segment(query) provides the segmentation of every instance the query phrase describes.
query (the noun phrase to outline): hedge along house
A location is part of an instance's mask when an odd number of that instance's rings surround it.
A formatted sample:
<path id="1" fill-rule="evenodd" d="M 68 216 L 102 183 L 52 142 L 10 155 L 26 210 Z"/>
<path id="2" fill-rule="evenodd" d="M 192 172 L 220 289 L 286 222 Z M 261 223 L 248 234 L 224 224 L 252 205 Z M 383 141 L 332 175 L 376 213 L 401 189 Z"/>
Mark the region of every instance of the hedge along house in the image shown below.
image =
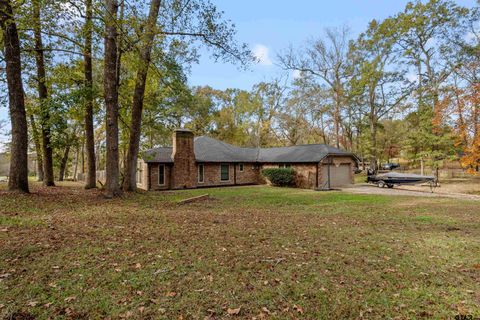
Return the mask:
<path id="1" fill-rule="evenodd" d="M 231 145 L 205 136 L 195 137 L 191 131 L 183 129 L 174 131 L 172 147 L 163 147 L 151 149 L 144 152 L 137 175 L 137 187 L 146 190 L 159 190 L 256 184 L 262 184 L 267 183 L 261 174 L 262 168 L 289 167 L 294 168 L 295 176 L 295 185 L 300 188 L 327 189 L 353 184 L 354 180 L 354 171 L 357 166 L 357 157 L 352 153 L 322 144 L 316 144 L 269 148 L 243 148 Z"/>

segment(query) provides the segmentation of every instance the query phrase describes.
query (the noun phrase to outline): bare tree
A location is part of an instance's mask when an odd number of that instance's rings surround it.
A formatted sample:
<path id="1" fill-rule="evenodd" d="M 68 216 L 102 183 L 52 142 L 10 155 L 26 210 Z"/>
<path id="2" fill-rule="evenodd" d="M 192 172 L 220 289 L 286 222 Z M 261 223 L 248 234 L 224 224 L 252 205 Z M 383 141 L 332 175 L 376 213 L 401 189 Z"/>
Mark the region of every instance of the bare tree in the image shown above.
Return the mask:
<path id="1" fill-rule="evenodd" d="M 349 50 L 349 30 L 346 26 L 340 29 L 334 28 L 326 28 L 324 38 L 310 42 L 304 51 L 296 53 L 292 47 L 283 55 L 279 55 L 280 64 L 284 69 L 301 71 L 319 78 L 322 82 L 328 86 L 331 92 L 334 103 L 334 110 L 333 115 L 336 147 L 340 147 L 341 137 L 340 133 L 342 118 L 342 109 L 346 106 L 345 89 L 345 84 L 351 76 L 350 67 L 351 65 L 348 54 Z"/>

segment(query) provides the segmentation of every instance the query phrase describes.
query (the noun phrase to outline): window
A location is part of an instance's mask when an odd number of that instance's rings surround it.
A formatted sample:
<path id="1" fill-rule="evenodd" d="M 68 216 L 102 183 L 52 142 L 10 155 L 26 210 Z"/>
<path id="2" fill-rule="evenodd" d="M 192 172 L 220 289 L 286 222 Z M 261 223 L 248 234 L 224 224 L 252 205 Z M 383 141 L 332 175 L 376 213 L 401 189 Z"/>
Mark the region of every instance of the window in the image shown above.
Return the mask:
<path id="1" fill-rule="evenodd" d="M 221 174 L 221 181 L 229 181 L 229 164 L 221 164 L 220 172 Z"/>
<path id="2" fill-rule="evenodd" d="M 161 185 L 165 185 L 165 166 L 164 164 L 160 164 L 158 168 L 158 184 Z"/>
<path id="3" fill-rule="evenodd" d="M 290 168 L 291 166 L 291 164 L 287 163 L 285 164 L 281 164 L 280 163 L 279 168 Z"/>
<path id="4" fill-rule="evenodd" d="M 138 163 L 137 166 L 136 181 L 138 184 L 142 184 L 143 172 L 143 168 L 141 163 Z"/>
<path id="5" fill-rule="evenodd" d="M 198 167 L 198 181 L 199 183 L 203 183 L 204 181 L 204 164 L 199 164 Z"/>
<path id="6" fill-rule="evenodd" d="M 242 172 L 244 171 L 244 165 L 245 164 L 241 163 L 239 165 L 239 171 Z"/>

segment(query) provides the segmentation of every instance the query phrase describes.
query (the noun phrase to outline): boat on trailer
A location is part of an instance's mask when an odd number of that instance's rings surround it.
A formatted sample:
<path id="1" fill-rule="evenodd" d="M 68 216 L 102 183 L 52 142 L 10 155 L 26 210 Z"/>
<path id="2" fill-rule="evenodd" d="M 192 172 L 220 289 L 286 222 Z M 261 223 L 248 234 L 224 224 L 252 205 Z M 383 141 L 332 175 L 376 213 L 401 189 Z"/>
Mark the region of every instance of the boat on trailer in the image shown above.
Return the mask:
<path id="1" fill-rule="evenodd" d="M 375 175 L 368 175 L 367 182 L 375 184 L 379 187 L 384 187 L 393 188 L 394 185 L 412 185 L 416 184 L 429 183 L 432 188 L 436 185 L 436 178 L 433 176 L 420 175 L 416 174 L 404 173 L 393 172 L 384 173 Z"/>

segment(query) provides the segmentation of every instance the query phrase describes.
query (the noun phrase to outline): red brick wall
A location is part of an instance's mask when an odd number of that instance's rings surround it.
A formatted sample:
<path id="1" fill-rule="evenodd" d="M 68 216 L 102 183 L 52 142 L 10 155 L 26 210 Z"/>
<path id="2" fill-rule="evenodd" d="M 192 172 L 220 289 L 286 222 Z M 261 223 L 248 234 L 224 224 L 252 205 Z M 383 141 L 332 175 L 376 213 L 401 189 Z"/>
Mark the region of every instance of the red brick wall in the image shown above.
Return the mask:
<path id="1" fill-rule="evenodd" d="M 238 164 L 229 163 L 230 168 L 229 173 L 230 181 L 221 181 L 220 172 L 220 163 L 204 163 L 204 183 L 198 183 L 198 164 L 196 164 L 192 174 L 189 178 L 195 181 L 195 187 L 222 186 L 230 186 L 235 185 L 250 184 L 260 184 L 267 183 L 261 175 L 261 170 L 265 168 L 278 168 L 280 164 L 264 164 L 256 169 L 254 163 L 244 163 L 244 172 L 240 172 Z M 312 189 L 316 187 L 315 179 L 316 177 L 316 163 L 309 163 L 305 164 L 290 164 L 296 174 L 295 178 L 296 186 L 300 188 L 308 188 Z M 171 176 L 175 173 L 173 164 L 165 164 L 165 186 L 158 186 L 158 164 L 153 163 L 148 165 L 148 169 L 150 181 L 150 190 L 164 190 L 174 188 L 172 183 L 175 178 Z M 351 181 L 354 182 L 354 175 L 355 161 L 349 157 L 333 157 L 333 163 L 342 164 L 350 164 L 351 170 Z M 323 181 L 321 165 L 320 162 L 318 173 L 319 187 L 321 187 Z M 234 165 L 236 168 L 234 172 Z M 236 179 L 234 180 L 234 174 Z"/>
<path id="2" fill-rule="evenodd" d="M 259 170 L 253 168 L 253 164 L 249 163 L 244 163 L 244 171 L 240 173 L 239 164 L 229 163 L 225 163 L 229 165 L 229 181 L 221 181 L 221 163 L 204 163 L 204 183 L 197 182 L 198 187 L 205 186 L 219 186 L 226 185 L 257 184 L 259 181 Z M 197 180 L 198 178 L 198 171 L 197 172 Z"/>
<path id="3" fill-rule="evenodd" d="M 164 164 L 165 166 L 165 184 L 163 185 L 159 185 L 158 183 L 158 179 L 159 165 L 161 164 L 155 163 L 150 163 L 149 165 L 150 179 L 149 184 L 150 182 L 150 189 L 148 190 L 164 190 L 171 189 L 171 180 L 172 168 L 171 164 Z"/>
<path id="4" fill-rule="evenodd" d="M 244 171 L 240 173 L 240 164 L 235 164 L 236 168 L 236 183 L 239 184 L 256 184 L 260 183 L 260 171 L 259 166 L 254 164 L 255 163 L 243 163 Z"/>
<path id="5" fill-rule="evenodd" d="M 197 186 L 197 175 L 194 150 L 194 136 L 192 132 L 187 130 L 176 130 L 173 135 L 173 150 L 172 154 L 174 162 L 173 171 L 171 175 L 172 189 L 193 188 Z"/>

